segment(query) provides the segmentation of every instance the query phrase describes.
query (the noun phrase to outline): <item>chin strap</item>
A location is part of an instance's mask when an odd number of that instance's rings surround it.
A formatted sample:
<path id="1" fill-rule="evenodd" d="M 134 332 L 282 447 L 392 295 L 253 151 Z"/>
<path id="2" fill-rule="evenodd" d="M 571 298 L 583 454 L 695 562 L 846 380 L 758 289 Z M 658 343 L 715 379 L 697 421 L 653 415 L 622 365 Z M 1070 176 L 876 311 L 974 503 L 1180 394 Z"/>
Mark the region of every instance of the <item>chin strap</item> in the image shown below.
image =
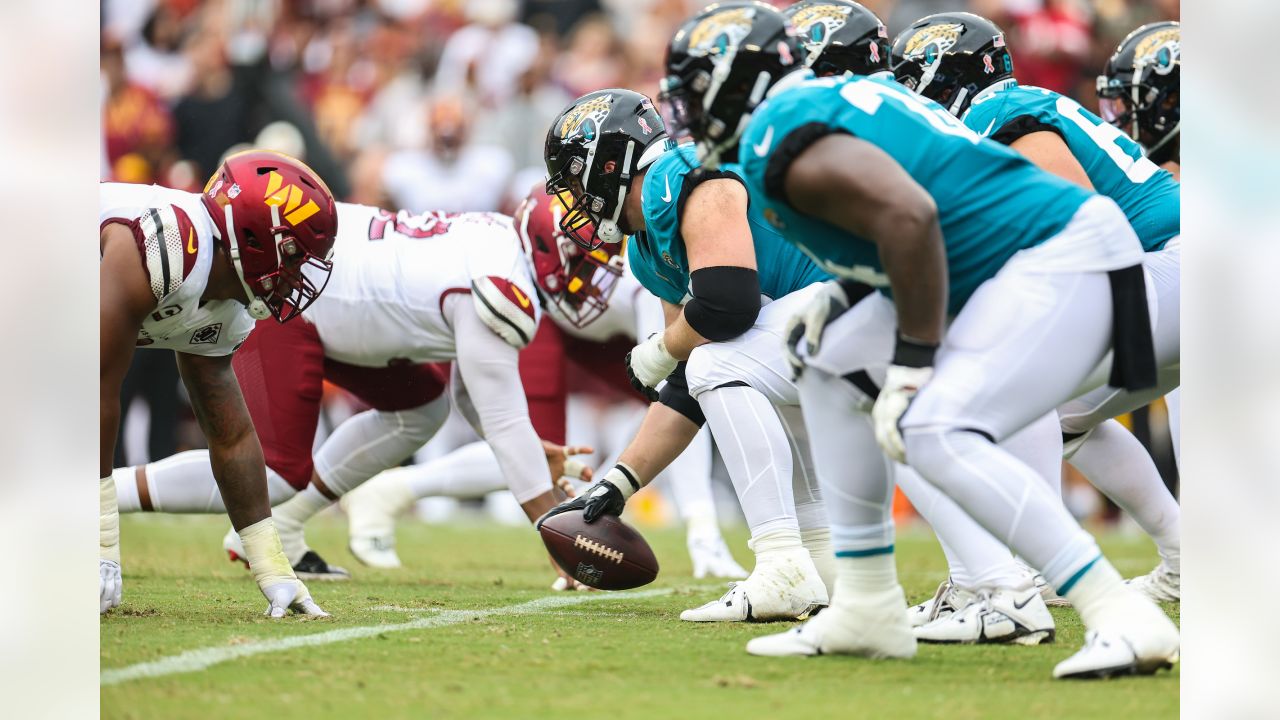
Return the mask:
<path id="1" fill-rule="evenodd" d="M 261 320 L 271 316 L 270 310 L 264 301 L 253 293 L 245 280 L 240 257 L 240 250 L 234 229 L 234 224 L 232 206 L 229 204 L 224 207 L 226 230 L 228 237 L 229 254 L 238 280 L 245 292 L 247 301 L 247 312 L 256 320 Z M 278 213 L 277 209 L 273 207 L 273 212 Z"/>

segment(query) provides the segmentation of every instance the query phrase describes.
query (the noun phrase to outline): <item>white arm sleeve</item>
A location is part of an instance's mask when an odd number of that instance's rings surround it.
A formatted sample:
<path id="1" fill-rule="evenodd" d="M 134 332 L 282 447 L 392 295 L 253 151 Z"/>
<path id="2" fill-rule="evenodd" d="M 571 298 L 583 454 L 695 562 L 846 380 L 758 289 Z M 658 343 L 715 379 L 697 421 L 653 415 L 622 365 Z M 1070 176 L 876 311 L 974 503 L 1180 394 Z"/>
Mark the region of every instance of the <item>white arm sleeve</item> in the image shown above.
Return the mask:
<path id="1" fill-rule="evenodd" d="M 477 430 L 492 448 L 508 486 L 518 502 L 526 502 L 551 489 L 550 471 L 540 441 L 531 424 L 518 366 L 518 351 L 490 330 L 480 318 L 469 299 L 450 301 L 445 310 L 454 330 L 457 353 L 456 362 L 457 376 L 466 387 L 455 390 L 455 397 L 465 397 L 460 409 L 474 422 L 478 420 Z"/>

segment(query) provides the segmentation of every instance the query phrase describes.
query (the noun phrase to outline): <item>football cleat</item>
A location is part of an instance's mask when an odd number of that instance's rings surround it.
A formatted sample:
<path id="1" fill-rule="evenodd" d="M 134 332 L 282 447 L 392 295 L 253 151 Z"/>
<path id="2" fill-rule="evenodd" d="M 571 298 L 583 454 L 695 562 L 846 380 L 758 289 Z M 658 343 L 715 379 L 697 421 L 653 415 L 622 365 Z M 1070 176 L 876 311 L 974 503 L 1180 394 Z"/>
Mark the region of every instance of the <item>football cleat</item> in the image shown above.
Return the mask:
<path id="1" fill-rule="evenodd" d="M 752 639 L 746 646 L 747 652 L 754 655 L 778 657 L 846 654 L 878 659 L 909 659 L 916 655 L 917 644 L 904 612 L 905 597 L 899 585 L 878 593 L 859 595 L 846 605 L 840 600 L 806 623 L 786 632 Z"/>
<path id="2" fill-rule="evenodd" d="M 1019 590 L 1002 588 L 991 590 L 980 590 L 975 601 L 960 610 L 914 628 L 915 637 L 922 642 L 977 644 L 1013 643 L 1025 645 L 1033 645 L 1052 642 L 1055 634 L 1055 625 L 1038 588 L 1032 586 Z"/>
<path id="3" fill-rule="evenodd" d="M 1110 593 L 1105 603 L 1091 613 L 1094 617 L 1082 649 L 1056 666 L 1052 675 L 1056 678 L 1101 678 L 1129 674 L 1151 674 L 1178 661 L 1179 653 L 1179 632 L 1177 627 L 1154 602 L 1127 585 L 1120 585 L 1117 592 Z"/>
<path id="4" fill-rule="evenodd" d="M 1152 674 L 1161 669 L 1171 668 L 1178 659 L 1176 647 L 1171 653 L 1140 659 L 1130 642 L 1120 635 L 1088 631 L 1083 648 L 1069 658 L 1056 665 L 1053 672 L 1054 679 L 1103 679 L 1116 676 L 1140 674 Z"/>
<path id="5" fill-rule="evenodd" d="M 693 566 L 693 576 L 697 579 L 708 578 L 744 579 L 750 574 L 735 561 L 722 537 L 717 534 L 710 537 L 698 537 L 690 536 L 687 541 L 687 547 Z"/>
<path id="6" fill-rule="evenodd" d="M 400 559 L 395 549 L 395 540 L 394 535 L 379 536 L 353 536 L 349 540 L 348 549 L 363 565 L 378 569 L 396 569 L 402 566 Z"/>
<path id="7" fill-rule="evenodd" d="M 799 547 L 790 550 L 773 552 L 757 558 L 757 567 L 746 579 L 740 582 L 730 583 L 730 589 L 721 598 L 682 612 L 679 618 L 692 622 L 731 622 L 803 619 L 829 603 L 826 589 L 807 551 Z"/>
<path id="8" fill-rule="evenodd" d="M 308 549 L 292 567 L 296 576 L 303 580 L 350 580 L 350 574 L 346 569 L 328 564 L 315 551 Z M 224 537 L 224 549 L 227 553 L 230 561 L 242 563 L 246 569 L 249 567 L 245 552 L 238 533 L 232 528 Z"/>
<path id="9" fill-rule="evenodd" d="M 1163 560 L 1152 572 L 1126 581 L 1130 586 L 1157 602 L 1180 602 L 1180 573 L 1174 571 Z"/>
<path id="10" fill-rule="evenodd" d="M 911 627 L 918 627 L 950 615 L 967 606 L 975 599 L 974 592 L 958 587 L 949 577 L 941 584 L 931 599 L 906 609 Z"/>
<path id="11" fill-rule="evenodd" d="M 1039 572 L 1020 558 L 1015 558 L 1015 561 L 1024 571 L 1039 591 L 1046 605 L 1050 607 L 1071 607 L 1070 601 L 1056 593 L 1054 589 Z"/>

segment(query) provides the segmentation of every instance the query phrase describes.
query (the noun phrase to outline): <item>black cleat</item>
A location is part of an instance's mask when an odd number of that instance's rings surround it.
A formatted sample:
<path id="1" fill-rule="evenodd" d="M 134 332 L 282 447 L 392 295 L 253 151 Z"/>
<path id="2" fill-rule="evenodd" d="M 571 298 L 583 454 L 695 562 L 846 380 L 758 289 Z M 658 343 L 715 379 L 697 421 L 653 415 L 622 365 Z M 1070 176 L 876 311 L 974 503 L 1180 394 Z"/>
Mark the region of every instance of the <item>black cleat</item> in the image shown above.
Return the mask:
<path id="1" fill-rule="evenodd" d="M 329 564 L 313 550 L 307 550 L 300 560 L 292 568 L 300 580 L 344 581 L 350 579 L 350 574 L 346 569 Z"/>

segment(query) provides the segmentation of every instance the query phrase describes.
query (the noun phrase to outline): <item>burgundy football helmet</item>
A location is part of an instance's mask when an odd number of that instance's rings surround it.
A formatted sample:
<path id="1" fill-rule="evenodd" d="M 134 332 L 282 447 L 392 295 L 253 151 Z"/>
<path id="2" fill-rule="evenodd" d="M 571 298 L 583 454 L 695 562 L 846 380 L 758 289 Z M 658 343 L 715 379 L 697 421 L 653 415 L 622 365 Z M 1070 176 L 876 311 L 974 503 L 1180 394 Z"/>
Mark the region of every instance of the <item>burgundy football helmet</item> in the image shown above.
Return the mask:
<path id="1" fill-rule="evenodd" d="M 562 231 L 560 222 L 574 202 L 567 193 L 549 194 L 538 184 L 521 204 L 514 219 L 525 253 L 532 265 L 535 283 L 546 304 L 556 309 L 561 316 L 576 328 L 583 328 L 603 314 L 622 274 L 624 258 L 622 254 L 623 244 L 604 244 L 592 250 L 583 249 Z"/>
<path id="2" fill-rule="evenodd" d="M 247 296 L 248 311 L 256 320 L 272 316 L 282 323 L 301 313 L 322 293 L 332 270 L 331 256 L 337 232 L 337 213 L 334 198 L 324 182 L 308 166 L 286 155 L 268 151 L 252 150 L 228 156 L 206 184 L 202 197 L 224 250 L 230 258 Z"/>

